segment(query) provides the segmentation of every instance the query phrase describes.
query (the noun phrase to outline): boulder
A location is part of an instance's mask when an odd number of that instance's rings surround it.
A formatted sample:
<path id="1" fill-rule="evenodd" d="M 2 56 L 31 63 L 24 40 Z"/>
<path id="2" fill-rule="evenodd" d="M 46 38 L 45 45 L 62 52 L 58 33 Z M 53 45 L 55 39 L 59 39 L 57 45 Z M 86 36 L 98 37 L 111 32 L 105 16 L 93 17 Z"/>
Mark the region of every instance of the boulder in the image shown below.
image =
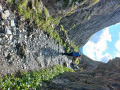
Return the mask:
<path id="1" fill-rule="evenodd" d="M 14 20 L 11 20 L 11 26 L 15 26 Z"/>
<path id="2" fill-rule="evenodd" d="M 1 18 L 6 20 L 7 18 L 5 14 L 3 13 L 1 13 Z"/>
<path id="3" fill-rule="evenodd" d="M 7 27 L 6 30 L 6 34 L 11 35 L 12 33 L 10 29 L 10 28 Z"/>
<path id="4" fill-rule="evenodd" d="M 4 13 L 6 16 L 7 17 L 9 17 L 10 13 L 9 10 L 5 10 Z"/>

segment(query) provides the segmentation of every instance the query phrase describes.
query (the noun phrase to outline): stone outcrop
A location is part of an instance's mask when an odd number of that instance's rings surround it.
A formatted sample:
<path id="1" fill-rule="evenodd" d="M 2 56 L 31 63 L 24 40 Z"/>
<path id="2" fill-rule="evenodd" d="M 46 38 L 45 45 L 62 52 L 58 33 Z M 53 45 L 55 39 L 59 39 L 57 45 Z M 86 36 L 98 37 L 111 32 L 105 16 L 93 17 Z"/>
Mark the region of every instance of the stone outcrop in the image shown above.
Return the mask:
<path id="1" fill-rule="evenodd" d="M 97 0 L 99 1 L 97 4 L 93 5 L 90 4 L 92 3 L 88 3 L 85 7 L 85 4 L 78 6 L 78 7 L 75 11 L 74 13 L 70 14 L 69 14 L 61 20 L 61 23 L 68 32 L 69 39 L 77 45 L 82 46 L 87 42 L 91 35 L 92 35 L 102 29 L 111 25 L 113 25 L 120 22 L 120 2 L 119 0 Z M 87 0 L 88 2 L 93 0 Z M 98 1 L 96 0 L 94 0 L 96 1 Z"/>
<path id="2" fill-rule="evenodd" d="M 69 67 L 70 67 L 72 61 L 67 58 L 68 57 L 62 56 L 61 56 L 60 52 L 64 52 L 64 48 L 57 43 L 40 30 L 35 29 L 35 27 L 26 20 L 23 19 L 25 18 L 20 17 L 12 12 L 7 8 L 0 5 L 0 74 L 12 73 L 18 71 L 18 70 L 22 70 L 26 71 L 34 69 L 40 69 L 54 65 L 58 64 L 65 65 Z M 69 0 L 69 2 L 68 6 L 64 7 L 64 1 L 66 0 L 39 0 L 41 1 L 43 6 L 46 6 L 49 11 L 51 15 L 58 18 L 62 16 L 63 16 L 60 23 L 65 29 L 67 31 L 68 37 L 71 40 L 77 45 L 82 46 L 86 43 L 91 35 L 100 30 L 106 27 L 114 24 L 119 22 L 120 20 L 120 1 L 118 0 L 75 0 L 76 2 L 75 3 L 74 10 L 71 11 L 71 6 L 72 0 Z M 83 71 L 77 70 L 77 71 L 73 73 L 71 72 L 67 72 L 62 75 L 56 77 L 52 80 L 48 82 L 43 83 L 43 87 L 40 89 L 47 90 L 120 90 L 120 58 L 114 58 L 116 59 L 110 61 L 106 64 L 94 61 L 87 57 L 83 55 L 83 56 L 78 66 L 83 69 Z M 19 0 L 14 0 L 17 1 Z"/>
<path id="3" fill-rule="evenodd" d="M 60 24 L 63 25 L 64 28 L 67 32 L 68 38 L 77 45 L 78 45 L 81 47 L 86 44 L 86 43 L 92 35 L 102 29 L 111 25 L 113 25 L 120 22 L 120 1 L 118 0 L 83 0 L 83 2 L 78 2 L 81 0 L 76 0 L 75 5 L 77 8 L 72 11 L 71 10 L 70 12 L 71 6 L 68 4 L 67 8 L 63 6 L 63 0 L 58 1 L 61 2 L 59 9 L 54 7 L 56 6 L 58 2 L 53 2 L 51 6 L 49 3 L 48 0 L 46 0 L 46 3 L 43 3 L 47 6 L 48 4 L 48 8 L 52 15 L 59 18 L 59 16 L 63 16 L 65 18 L 62 18 Z M 63 75 L 56 77 L 52 80 L 51 81 L 46 83 L 43 87 L 43 89 L 49 90 L 53 89 L 53 90 L 57 89 L 58 90 L 119 90 L 120 88 L 120 63 L 120 58 L 116 58 L 112 60 L 111 60 L 106 64 L 98 62 L 96 62 L 83 55 L 83 56 L 80 62 L 79 67 L 81 67 L 83 68 L 83 72 L 77 71 L 73 73 L 68 72 L 63 74 Z M 66 15 L 67 10 L 70 11 L 69 13 L 67 14 Z M 73 0 L 69 0 L 69 4 L 71 1 Z M 94 1 L 97 1 L 95 4 Z"/>
<path id="4" fill-rule="evenodd" d="M 99 64 L 102 64 L 102 62 L 100 62 L 92 60 L 88 57 L 84 55 L 82 55 L 82 57 L 80 61 L 78 66 L 81 68 L 83 68 L 83 70 L 88 71 L 90 71 L 96 69 Z"/>
<path id="5" fill-rule="evenodd" d="M 113 25 L 120 22 L 120 0 L 67 0 L 66 1 L 64 0 L 43 0 L 43 4 L 46 6 L 49 11 L 51 15 L 58 18 L 62 16 L 61 22 L 60 24 L 63 25 L 64 29 L 69 32 L 67 32 L 69 39 L 77 45 L 79 46 L 83 46 L 89 39 L 91 36 L 92 35 L 102 29 L 111 25 Z M 75 1 L 74 7 L 72 7 L 71 2 Z M 64 3 L 66 3 L 68 1 L 68 5 L 66 6 L 64 6 Z"/>
<path id="6" fill-rule="evenodd" d="M 61 53 L 64 52 L 64 48 L 60 45 L 54 40 L 50 38 L 47 34 L 44 33 L 40 30 L 34 28 L 36 27 L 32 24 L 28 23 L 29 22 L 23 19 L 25 18 L 21 17 L 20 17 L 16 14 L 15 14 L 6 8 L 7 7 L 3 5 L 0 5 L 0 74 L 12 73 L 16 72 L 20 70 L 26 71 L 35 69 L 37 70 L 49 67 L 55 65 L 59 64 L 61 65 L 65 65 L 69 67 L 70 67 L 70 62 L 71 64 L 72 60 L 69 60 L 66 56 L 62 56 Z"/>
<path id="7" fill-rule="evenodd" d="M 81 71 L 77 71 L 72 73 L 71 72 L 67 72 L 62 75 L 55 77 L 53 81 L 52 79 L 51 81 L 46 83 L 45 85 L 44 83 L 43 89 L 49 90 L 53 89 L 51 90 L 120 90 L 120 58 L 115 58 L 114 60 L 110 61 L 106 64 L 102 63 L 99 64 L 97 68 L 94 64 L 94 70 L 89 70 L 92 68 L 87 69 L 87 72 L 85 68 L 84 69 L 81 73 Z M 94 62 L 89 59 L 89 65 L 92 62 L 95 64 Z M 86 61 L 86 58 L 85 59 Z M 84 63 L 83 64 L 84 66 Z"/>

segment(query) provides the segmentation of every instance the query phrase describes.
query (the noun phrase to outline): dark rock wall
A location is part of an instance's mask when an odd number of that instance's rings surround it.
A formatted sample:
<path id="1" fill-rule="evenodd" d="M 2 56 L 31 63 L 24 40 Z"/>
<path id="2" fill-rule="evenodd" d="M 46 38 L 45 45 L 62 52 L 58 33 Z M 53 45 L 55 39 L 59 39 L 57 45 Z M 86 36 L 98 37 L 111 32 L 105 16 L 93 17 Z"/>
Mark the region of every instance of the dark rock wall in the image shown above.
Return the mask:
<path id="1" fill-rule="evenodd" d="M 113 25 L 120 22 L 120 1 L 118 0 L 100 0 L 97 4 L 93 5 L 92 4 L 90 8 L 89 6 L 91 5 L 85 6 L 84 4 L 78 7 L 73 14 L 70 14 L 65 17 L 61 20 L 61 23 L 68 32 L 69 39 L 73 41 L 76 45 L 83 46 L 88 40 L 90 36 L 102 29 L 111 25 Z"/>
<path id="2" fill-rule="evenodd" d="M 95 66 L 93 71 L 91 68 L 92 67 L 85 69 L 84 67 L 84 70 L 82 72 L 78 70 L 78 71 L 71 73 L 72 72 L 67 72 L 62 75 L 55 77 L 54 80 L 52 80 L 46 84 L 44 84 L 43 88 L 47 90 L 52 90 L 50 89 L 55 90 L 120 90 L 120 58 L 116 58 L 112 61 L 110 61 L 106 64 L 102 63 L 99 64 L 97 68 Z M 92 64 L 90 63 L 93 62 L 94 65 L 95 63 L 95 62 L 89 60 L 88 64 Z M 87 62 L 88 60 L 88 58 L 85 57 L 84 60 L 84 62 L 87 58 Z M 85 62 L 82 63 L 80 63 L 84 65 L 87 63 Z"/>
<path id="3" fill-rule="evenodd" d="M 100 62 L 92 60 L 88 57 L 84 55 L 82 55 L 82 57 L 80 61 L 78 66 L 84 70 L 86 71 L 90 71 L 96 69 L 99 64 L 102 64 L 102 62 Z"/>
<path id="4" fill-rule="evenodd" d="M 92 35 L 102 29 L 111 25 L 113 25 L 120 22 L 120 0 L 84 0 L 82 5 L 82 2 L 78 3 L 77 5 L 75 4 L 78 8 L 68 14 L 64 16 L 65 11 L 66 12 L 72 8 L 68 5 L 67 7 L 62 7 L 57 11 L 58 8 L 52 8 L 52 11 L 56 11 L 52 13 L 51 14 L 56 17 L 60 17 L 58 16 L 60 15 L 65 17 L 63 19 L 62 17 L 60 24 L 63 25 L 64 29 L 67 31 L 68 37 L 73 42 L 77 45 L 82 46 L 86 44 L 90 37 Z M 115 58 L 115 59 L 110 61 L 106 64 L 98 62 L 96 62 L 87 57 L 83 55 L 82 59 L 80 62 L 79 67 L 81 67 L 83 68 L 83 72 L 77 71 L 73 73 L 68 72 L 63 74 L 63 75 L 56 77 L 52 80 L 44 85 L 43 88 L 44 89 L 49 90 L 53 89 L 54 90 L 97 90 L 120 90 L 120 70 L 119 66 L 120 62 L 120 58 Z M 99 1 L 96 3 L 94 3 L 94 1 Z M 52 4 L 54 5 L 57 3 L 55 2 Z M 64 2 L 61 0 L 62 4 Z M 70 3 L 71 0 L 69 0 Z M 59 11 L 60 13 L 57 12 Z M 76 0 L 78 1 L 80 0 Z M 56 12 L 56 16 L 55 14 Z"/>

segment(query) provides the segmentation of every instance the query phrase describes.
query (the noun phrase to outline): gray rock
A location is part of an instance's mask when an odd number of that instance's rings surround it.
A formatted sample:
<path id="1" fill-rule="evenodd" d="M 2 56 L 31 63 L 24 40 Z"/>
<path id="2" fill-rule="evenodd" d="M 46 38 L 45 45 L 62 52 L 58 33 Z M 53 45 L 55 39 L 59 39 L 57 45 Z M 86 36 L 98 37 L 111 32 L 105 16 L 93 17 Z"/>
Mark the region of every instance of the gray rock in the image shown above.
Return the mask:
<path id="1" fill-rule="evenodd" d="M 2 38 L 0 38 L 0 41 L 2 41 Z"/>
<path id="2" fill-rule="evenodd" d="M 78 8 L 72 13 L 67 15 L 66 17 L 62 18 L 60 23 L 61 23 L 66 31 L 68 31 L 68 33 L 67 33 L 70 40 L 76 44 L 76 45 L 81 46 L 85 45 L 89 39 L 89 37 L 90 37 L 95 33 L 102 29 L 111 25 L 113 25 L 120 22 L 120 8 L 119 6 L 120 0 L 110 0 L 112 1 L 107 0 L 103 1 L 105 0 L 98 0 L 100 1 L 96 4 L 93 4 L 93 2 L 84 2 L 84 4 L 83 5 L 79 4 Z M 85 5 L 86 3 L 86 7 Z M 67 8 L 69 8 L 68 6 Z"/>
<path id="3" fill-rule="evenodd" d="M 70 63 L 72 63 L 72 60 L 70 60 L 65 56 L 60 55 L 59 52 L 64 52 L 64 48 L 63 47 L 59 45 L 52 39 L 46 36 L 47 35 L 42 32 L 43 31 L 37 32 L 38 30 L 30 26 L 22 22 L 24 21 L 18 21 L 22 24 L 19 29 L 19 27 L 14 28 L 14 33 L 11 28 L 13 28 L 14 25 L 15 27 L 16 22 L 10 20 L 11 24 L 10 25 L 5 23 L 9 23 L 8 22 L 7 18 L 10 17 L 11 18 L 10 12 L 9 11 L 5 11 L 2 16 L 2 18 L 7 20 L 2 20 L 7 22 L 5 22 L 4 26 L 8 25 L 6 29 L 6 34 L 9 34 L 5 36 L 7 36 L 0 44 L 4 47 L 0 47 L 1 52 L 0 53 L 0 58 L 3 64 L 0 65 L 4 69 L 0 69 L 2 74 L 8 73 L 7 72 L 7 70 L 12 73 L 17 71 L 18 70 L 23 70 L 24 68 L 24 71 L 35 69 L 39 69 L 49 67 L 51 66 L 60 64 L 65 66 L 70 67 Z M 115 9 L 116 8 L 115 7 L 119 5 L 119 0 L 100 0 L 101 2 L 97 4 L 101 4 L 91 7 L 87 7 L 87 3 L 90 5 L 92 5 L 88 3 L 90 2 L 85 3 L 86 6 L 82 6 L 78 8 L 75 12 L 70 14 L 71 15 L 66 16 L 61 20 L 61 24 L 64 26 L 65 30 L 69 30 L 68 35 L 69 39 L 74 41 L 78 45 L 84 45 L 89 37 L 89 35 L 91 35 L 100 29 L 111 24 L 115 23 L 119 21 L 120 12 L 119 7 Z M 94 89 L 98 90 L 103 90 L 103 84 L 100 82 L 104 82 L 105 79 L 109 80 L 111 79 L 105 76 L 107 76 L 112 75 L 110 76 L 112 79 L 113 75 L 110 74 L 112 73 L 107 73 L 102 77 L 103 73 L 98 75 L 102 78 L 94 77 L 94 70 L 91 74 L 91 72 L 87 73 L 87 72 L 83 73 L 78 70 L 77 72 L 71 73 L 69 72 L 62 75 L 55 81 L 58 83 L 52 82 L 53 83 L 51 86 L 56 86 L 52 88 L 54 89 L 58 89 L 56 88 L 61 87 L 63 88 L 58 90 L 65 90 L 63 89 L 70 90 L 68 89 L 79 90 Z M 100 73 L 100 71 L 105 70 L 113 70 L 113 72 L 115 72 L 120 71 L 119 68 L 120 65 L 116 66 L 114 66 L 118 63 L 114 64 L 110 62 L 106 69 L 105 65 L 99 66 L 99 68 L 97 68 L 95 72 Z M 87 68 L 89 71 L 97 67 L 95 67 L 97 63 L 93 63 L 88 59 L 84 57 L 84 58 L 86 62 L 84 62 L 85 65 L 80 65 L 86 68 L 86 64 L 88 66 Z M 9 61 L 5 60 L 5 55 L 6 57 L 11 50 L 15 54 L 11 53 L 12 56 L 10 60 L 14 59 L 14 63 L 10 66 L 8 65 Z M 13 41 L 12 43 L 7 39 L 8 37 L 11 41 L 13 39 L 11 35 L 12 33 L 13 32 L 15 37 Z M 55 10 L 52 6 L 53 11 L 49 10 L 55 14 L 54 12 L 57 12 L 58 8 Z M 91 10 L 91 17 L 90 19 L 86 18 L 90 13 Z M 68 10 L 62 10 L 59 8 L 60 10 L 60 14 L 63 12 Z M 119 77 L 118 78 L 118 79 L 114 76 L 113 82 L 115 79 L 119 81 Z M 86 16 L 84 20 L 82 20 L 82 16 Z M 107 84 L 106 83 L 106 87 L 111 84 L 111 82 Z M 75 28 L 71 28 L 71 27 L 76 24 Z M 3 50 L 6 54 L 7 55 L 2 54 Z M 112 85 L 114 85 L 111 87 L 118 85 L 113 83 Z M 102 9 L 103 6 L 108 9 Z M 61 6 L 59 5 L 61 4 L 57 4 L 57 7 Z M 15 16 L 12 20 L 16 20 Z M 75 67 L 75 69 L 80 69 L 77 67 Z M 109 22 L 113 19 L 112 23 Z M 59 15 L 59 14 L 56 14 L 56 16 Z M 111 4 L 109 3 L 113 3 L 113 5 Z M 114 8 L 110 8 L 113 6 Z M 0 28 L 4 29 L 4 27 Z M 75 40 L 79 40 L 78 42 Z M 119 74 L 116 76 L 119 76 L 120 76 Z M 66 86 L 64 85 L 66 82 Z M 50 87 L 50 85 L 46 86 Z M 42 90 L 46 90 L 48 89 L 44 89 Z M 45 0 L 48 1 L 50 0 Z"/>
<path id="4" fill-rule="evenodd" d="M 8 53 L 9 52 L 4 52 L 5 57 L 7 57 Z"/>
<path id="5" fill-rule="evenodd" d="M 115 61 L 112 60 L 106 64 L 100 64 L 97 68 L 95 67 L 96 69 L 92 71 L 90 70 L 86 71 L 82 71 L 82 72 L 78 70 L 77 72 L 67 72 L 61 75 L 56 77 L 48 83 L 46 83 L 47 88 L 54 90 L 82 90 L 109 90 L 113 89 L 118 90 L 120 89 L 120 71 L 119 73 L 120 67 L 120 58 L 116 58 L 114 59 Z M 94 61 L 89 61 L 91 60 L 89 59 L 88 63 Z M 86 62 L 84 63 L 83 61 L 82 65 L 86 64 Z M 42 87 L 45 88 L 42 90 L 46 89 L 46 87 Z M 98 75 L 99 72 L 99 77 Z"/>
<path id="6" fill-rule="evenodd" d="M 3 13 L 1 13 L 1 18 L 6 20 L 7 18 L 5 14 Z"/>
<path id="7" fill-rule="evenodd" d="M 2 8 L 2 5 L 0 5 L 0 13 L 3 9 Z"/>
<path id="8" fill-rule="evenodd" d="M 4 22 L 2 22 L 2 25 L 4 25 Z"/>
<path id="9" fill-rule="evenodd" d="M 9 39 L 12 43 L 13 35 L 10 35 L 9 38 Z"/>
<path id="10" fill-rule="evenodd" d="M 14 20 L 11 20 L 11 26 L 15 26 Z"/>
<path id="11" fill-rule="evenodd" d="M 11 28 L 6 27 L 6 34 L 11 35 L 12 33 L 10 29 Z"/>
<path id="12" fill-rule="evenodd" d="M 5 10 L 4 13 L 6 17 L 9 17 L 10 13 L 9 10 Z"/>

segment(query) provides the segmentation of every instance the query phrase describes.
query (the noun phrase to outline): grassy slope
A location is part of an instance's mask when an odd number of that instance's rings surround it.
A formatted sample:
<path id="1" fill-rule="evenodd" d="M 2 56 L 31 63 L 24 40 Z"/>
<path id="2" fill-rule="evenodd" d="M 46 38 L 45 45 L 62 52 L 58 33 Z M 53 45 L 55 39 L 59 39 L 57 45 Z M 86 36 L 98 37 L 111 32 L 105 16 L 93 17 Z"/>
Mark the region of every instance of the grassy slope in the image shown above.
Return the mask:
<path id="1" fill-rule="evenodd" d="M 22 72 L 22 71 L 15 75 L 11 75 L 7 76 L 6 74 L 3 78 L 0 78 L 0 89 L 7 90 L 28 90 L 29 88 L 36 89 L 34 90 L 39 89 L 40 89 L 41 85 L 42 87 L 42 82 L 51 80 L 52 79 L 56 76 L 57 76 L 65 72 L 73 72 L 75 71 L 69 68 L 58 65 L 56 66 L 54 66 L 48 69 L 46 69 L 38 71 L 33 70 L 33 71 L 26 72 Z"/>

